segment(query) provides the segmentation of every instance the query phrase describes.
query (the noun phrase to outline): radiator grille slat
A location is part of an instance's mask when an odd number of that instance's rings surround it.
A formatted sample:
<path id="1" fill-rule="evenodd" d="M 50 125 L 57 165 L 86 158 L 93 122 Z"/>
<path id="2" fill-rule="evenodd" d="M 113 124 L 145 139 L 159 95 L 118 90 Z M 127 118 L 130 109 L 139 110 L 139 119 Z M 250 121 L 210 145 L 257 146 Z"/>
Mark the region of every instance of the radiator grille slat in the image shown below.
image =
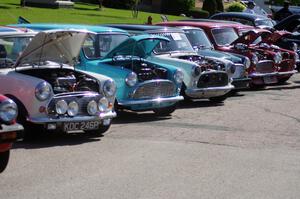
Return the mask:
<path id="1" fill-rule="evenodd" d="M 176 95 L 176 87 L 174 83 L 170 81 L 153 81 L 149 82 L 145 82 L 135 89 L 132 96 L 133 99 L 146 99 L 162 97 L 170 97 Z"/>
<path id="2" fill-rule="evenodd" d="M 256 66 L 256 71 L 260 73 L 268 73 L 275 72 L 275 70 L 273 66 L 274 66 L 274 62 L 270 60 L 271 61 L 260 61 Z"/>
<path id="3" fill-rule="evenodd" d="M 228 85 L 228 75 L 225 73 L 215 72 L 213 73 L 206 73 L 201 75 L 199 79 L 197 87 L 200 88 L 218 87 L 220 87 Z"/>

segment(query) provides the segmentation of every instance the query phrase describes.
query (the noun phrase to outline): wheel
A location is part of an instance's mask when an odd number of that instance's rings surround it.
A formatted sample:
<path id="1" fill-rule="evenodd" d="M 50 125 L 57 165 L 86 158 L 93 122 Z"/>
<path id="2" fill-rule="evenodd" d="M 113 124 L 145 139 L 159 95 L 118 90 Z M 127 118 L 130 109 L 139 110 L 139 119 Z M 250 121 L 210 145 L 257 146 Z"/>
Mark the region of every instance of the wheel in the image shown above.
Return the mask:
<path id="1" fill-rule="evenodd" d="M 169 107 L 167 107 L 155 109 L 152 111 L 158 116 L 168 116 L 170 115 L 176 110 L 177 104 L 175 105 L 173 105 Z"/>
<path id="2" fill-rule="evenodd" d="M 224 95 L 216 97 L 212 97 L 208 99 L 212 102 L 219 103 L 220 103 L 224 102 L 227 98 L 228 97 L 227 94 Z"/>
<path id="3" fill-rule="evenodd" d="M 0 173 L 2 173 L 5 169 L 8 163 L 9 159 L 10 151 L 8 150 L 9 151 L 1 152 L 0 153 Z"/>

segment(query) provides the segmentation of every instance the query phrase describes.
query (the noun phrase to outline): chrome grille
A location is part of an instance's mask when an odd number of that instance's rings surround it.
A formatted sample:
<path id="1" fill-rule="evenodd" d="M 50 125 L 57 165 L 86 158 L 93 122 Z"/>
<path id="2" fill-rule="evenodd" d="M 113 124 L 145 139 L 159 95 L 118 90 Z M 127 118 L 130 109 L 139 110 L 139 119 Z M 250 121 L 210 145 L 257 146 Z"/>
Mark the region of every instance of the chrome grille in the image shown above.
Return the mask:
<path id="1" fill-rule="evenodd" d="M 150 81 L 146 81 L 140 84 L 135 90 L 132 95 L 132 98 L 135 99 L 148 99 L 162 97 L 167 97 L 174 96 L 176 93 L 176 87 L 174 83 L 168 80 L 152 80 Z"/>
<path id="2" fill-rule="evenodd" d="M 283 60 L 279 65 L 280 69 L 280 71 L 286 71 L 293 70 L 294 68 L 293 64 L 293 60 L 289 59 L 285 59 L 287 60 Z"/>
<path id="3" fill-rule="evenodd" d="M 274 62 L 270 60 L 265 60 L 263 61 L 259 61 L 259 62 L 256 66 L 256 71 L 260 73 L 270 73 L 275 71 L 274 64 Z"/>
<path id="4" fill-rule="evenodd" d="M 200 88 L 219 87 L 228 85 L 228 81 L 229 82 L 227 73 L 223 72 L 208 72 L 203 74 L 202 74 L 199 79 L 197 86 L 199 88 Z"/>

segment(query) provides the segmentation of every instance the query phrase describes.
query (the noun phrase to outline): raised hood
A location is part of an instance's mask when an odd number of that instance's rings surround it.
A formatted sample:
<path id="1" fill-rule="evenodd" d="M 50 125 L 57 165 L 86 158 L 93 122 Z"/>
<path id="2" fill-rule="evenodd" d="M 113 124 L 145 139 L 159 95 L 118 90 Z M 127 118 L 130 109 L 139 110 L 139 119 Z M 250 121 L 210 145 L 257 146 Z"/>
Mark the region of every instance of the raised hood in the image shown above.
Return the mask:
<path id="1" fill-rule="evenodd" d="M 271 32 L 267 30 L 259 29 L 255 29 L 257 30 L 251 30 L 247 32 L 241 36 L 231 43 L 231 45 L 234 45 L 238 43 L 242 43 L 248 45 L 252 44 L 258 37 L 262 36 L 262 38 L 266 38 L 264 37 L 272 35 L 271 34 Z"/>
<path id="2" fill-rule="evenodd" d="M 144 58 L 150 55 L 156 46 L 162 41 L 169 41 L 169 39 L 168 38 L 154 35 L 139 35 L 137 36 L 133 36 L 129 38 L 108 53 L 106 57 L 104 58 L 112 58 L 115 56 L 122 55 L 126 56 L 127 55 L 137 56 L 143 58 Z"/>
<path id="3" fill-rule="evenodd" d="M 15 66 L 16 67 L 20 66 L 24 64 L 36 64 L 41 63 L 46 61 L 50 61 L 62 64 L 74 65 L 76 61 L 79 54 L 81 48 L 88 32 L 89 34 L 90 32 L 83 30 L 52 30 L 40 32 L 35 36 L 22 53 L 17 60 Z"/>

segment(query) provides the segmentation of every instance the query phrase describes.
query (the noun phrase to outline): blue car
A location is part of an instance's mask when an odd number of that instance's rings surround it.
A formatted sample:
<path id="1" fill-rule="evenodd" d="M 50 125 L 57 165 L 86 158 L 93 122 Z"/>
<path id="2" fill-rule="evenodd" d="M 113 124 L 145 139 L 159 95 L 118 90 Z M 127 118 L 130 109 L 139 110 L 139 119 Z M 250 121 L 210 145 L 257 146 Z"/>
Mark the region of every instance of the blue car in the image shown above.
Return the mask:
<path id="1" fill-rule="evenodd" d="M 104 27 L 83 25 L 51 24 L 18 24 L 17 27 L 24 27 L 38 31 L 53 29 L 84 29 L 92 32 L 86 39 L 80 54 L 76 68 L 81 70 L 88 71 L 105 75 L 111 78 L 116 82 L 117 90 L 115 107 L 119 110 L 126 109 L 136 111 L 144 111 L 151 110 L 155 113 L 160 116 L 170 115 L 176 108 L 177 102 L 184 99 L 180 94 L 180 90 L 183 80 L 183 72 L 179 69 L 172 65 L 147 60 L 154 48 L 162 41 L 169 41 L 165 37 L 150 35 L 144 35 L 129 37 L 127 32 L 119 29 Z"/>

